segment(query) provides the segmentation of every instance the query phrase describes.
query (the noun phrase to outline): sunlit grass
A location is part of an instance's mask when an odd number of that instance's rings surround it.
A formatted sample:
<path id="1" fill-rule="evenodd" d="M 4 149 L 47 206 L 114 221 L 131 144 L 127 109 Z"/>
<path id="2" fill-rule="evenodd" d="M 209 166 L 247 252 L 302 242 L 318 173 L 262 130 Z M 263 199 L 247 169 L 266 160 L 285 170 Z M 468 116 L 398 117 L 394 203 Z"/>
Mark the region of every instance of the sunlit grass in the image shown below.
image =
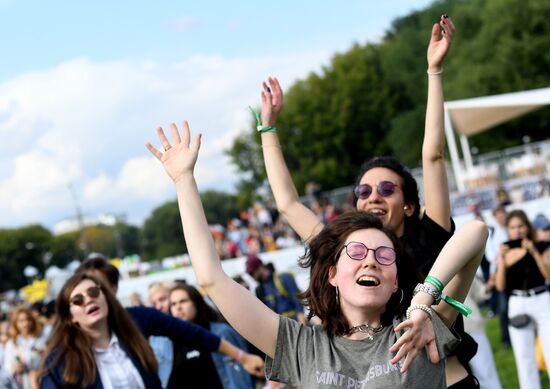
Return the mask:
<path id="1" fill-rule="evenodd" d="M 516 368 L 513 353 L 511 348 L 506 349 L 502 346 L 500 338 L 500 329 L 498 317 L 487 319 L 486 332 L 492 347 L 494 355 L 496 366 L 503 389 L 518 389 L 519 387 Z M 542 388 L 550 389 L 550 384 L 547 373 L 541 373 Z"/>

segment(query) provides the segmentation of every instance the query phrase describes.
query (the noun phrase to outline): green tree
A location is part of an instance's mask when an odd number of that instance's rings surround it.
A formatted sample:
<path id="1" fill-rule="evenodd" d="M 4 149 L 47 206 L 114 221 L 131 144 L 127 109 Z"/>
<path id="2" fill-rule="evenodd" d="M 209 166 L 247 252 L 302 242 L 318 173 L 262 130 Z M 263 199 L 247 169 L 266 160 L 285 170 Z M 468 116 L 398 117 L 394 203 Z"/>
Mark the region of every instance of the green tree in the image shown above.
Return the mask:
<path id="1" fill-rule="evenodd" d="M 426 51 L 431 28 L 444 12 L 452 16 L 458 29 L 451 53 L 445 62 L 445 95 L 447 100 L 453 100 L 550 86 L 550 2 L 543 0 L 505 0 L 485 1 L 443 0 L 434 2 L 424 9 L 394 20 L 382 41 L 377 44 L 356 44 L 347 52 L 335 55 L 328 66 L 291 86 L 285 95 L 285 105 L 277 127 L 288 167 L 298 190 L 302 192 L 306 183 L 312 180 L 322 184 L 327 189 L 350 184 L 357 173 L 360 163 L 373 155 L 393 154 L 413 168 L 420 163 L 426 104 L 427 79 L 426 74 Z M 550 107 L 471 138 L 470 143 L 484 152 L 520 144 L 522 135 L 529 135 L 532 140 L 548 139 L 547 129 L 550 124 Z M 245 178 L 238 186 L 238 198 L 252 199 L 257 189 L 263 185 L 265 174 L 261 166 L 261 151 L 255 129 L 250 129 L 235 141 L 230 153 L 232 161 Z"/>
<path id="2" fill-rule="evenodd" d="M 261 186 L 265 179 L 265 173 L 261 153 L 261 149 L 259 145 L 259 138 L 256 132 L 250 131 L 241 134 L 235 139 L 231 147 L 224 152 L 230 157 L 233 164 L 237 167 L 238 171 L 243 173 L 237 184 L 237 190 L 238 194 L 235 199 L 237 208 L 244 208 L 253 203 L 256 198 L 256 189 Z"/>
<path id="3" fill-rule="evenodd" d="M 173 201 L 164 204 L 155 209 L 149 217 L 145 220 L 142 231 L 142 238 L 144 259 L 161 259 L 168 256 L 180 255 L 186 252 L 186 248 L 183 237 L 183 231 L 177 202 Z"/>
<path id="4" fill-rule="evenodd" d="M 51 256 L 50 265 L 54 265 L 62 268 L 72 261 L 83 257 L 83 253 L 79 247 L 79 232 L 75 231 L 59 235 L 53 237 L 50 250 Z"/>
<path id="5" fill-rule="evenodd" d="M 214 224 L 218 223 L 225 227 L 228 220 L 238 216 L 239 208 L 237 207 L 236 196 L 228 193 L 212 190 L 208 190 L 200 194 L 206 217 L 209 223 Z"/>
<path id="6" fill-rule="evenodd" d="M 23 273 L 23 269 L 27 266 L 32 266 L 36 268 L 43 274 L 45 267 L 44 260 L 50 248 L 52 237 L 50 231 L 39 225 L 32 225 L 15 229 L 6 229 L 0 230 L 0 290 L 17 289 L 28 283 Z"/>
<path id="7" fill-rule="evenodd" d="M 118 222 L 113 228 L 117 245 L 117 256 L 122 257 L 129 255 L 136 254 L 140 254 L 142 249 L 141 244 L 141 232 L 139 227 L 127 224 L 122 222 Z"/>

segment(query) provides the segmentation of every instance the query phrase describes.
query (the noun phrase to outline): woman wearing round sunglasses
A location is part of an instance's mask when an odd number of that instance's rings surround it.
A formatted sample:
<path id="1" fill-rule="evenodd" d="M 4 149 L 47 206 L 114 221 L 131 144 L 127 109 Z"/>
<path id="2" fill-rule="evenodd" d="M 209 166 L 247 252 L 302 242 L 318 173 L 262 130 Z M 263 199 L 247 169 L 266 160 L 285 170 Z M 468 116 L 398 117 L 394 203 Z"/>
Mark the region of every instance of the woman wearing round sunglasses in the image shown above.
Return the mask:
<path id="1" fill-rule="evenodd" d="M 309 286 L 303 296 L 311 311 L 322 320 L 322 326 L 308 327 L 273 312 L 258 299 L 230 278 L 223 270 L 208 228 L 193 172 L 200 144 L 199 135 L 191 144 L 188 124 L 184 123 L 183 137 L 172 124 L 173 146 L 169 142 L 162 129 L 158 130 L 164 153 L 147 144 L 148 149 L 162 162 L 167 173 L 175 183 L 186 243 L 198 283 L 212 299 L 223 315 L 238 332 L 267 355 L 266 374 L 268 379 L 284 382 L 295 387 L 446 388 L 444 358 L 457 342 L 448 329 L 458 314 L 449 304 L 438 302 L 443 293 L 462 301 L 466 295 L 484 251 L 487 229 L 483 223 L 474 220 L 452 237 L 442 250 L 425 282 L 421 284 L 413 261 L 409 258 L 395 234 L 383 226 L 379 218 L 364 212 L 349 212 L 328 223 L 310 242 L 308 251 L 301 261 L 302 266 L 310 269 Z M 419 343 L 429 345 L 427 354 L 415 346 Z"/>
<path id="2" fill-rule="evenodd" d="M 156 373 L 157 365 L 155 358 L 146 340 L 141 334 L 129 315 L 110 291 L 95 278 L 85 274 L 77 274 L 67 281 L 56 300 L 56 319 L 46 353 L 46 359 L 42 368 L 40 388 L 65 388 L 69 387 L 90 388 L 161 388 L 160 382 Z"/>
<path id="3" fill-rule="evenodd" d="M 424 211 L 421 216 L 417 183 L 406 167 L 394 157 L 389 156 L 375 157 L 367 161 L 361 168 L 354 190 L 357 209 L 377 216 L 386 228 L 392 230 L 412 253 L 423 274 L 427 274 L 443 246 L 452 235 L 454 227 L 451 217 L 451 210 L 444 155 L 444 125 L 442 79 L 442 64 L 450 48 L 455 30 L 454 23 L 444 14 L 438 23 L 433 26 L 427 54 L 428 62 L 428 93 L 425 128 L 422 153 L 424 196 Z M 316 214 L 301 203 L 285 162 L 276 132 L 268 130 L 261 132 L 262 148 L 268 178 L 278 208 L 301 238 L 307 241 L 316 235 L 323 227 Z M 463 341 L 455 352 L 456 357 L 447 359 L 449 385 L 458 384 L 469 375 L 468 361 L 475 355 L 477 348 L 475 341 L 464 332 L 462 318 L 458 318 L 456 329 Z M 278 81 L 270 77 L 267 83 L 263 83 L 261 122 L 269 129 L 274 127 L 283 104 L 283 94 Z"/>
<path id="4" fill-rule="evenodd" d="M 434 24 L 428 50 L 428 95 L 425 130 L 422 153 L 425 201 L 425 213 L 420 218 L 420 206 L 417 183 L 408 170 L 394 157 L 375 157 L 366 162 L 362 167 L 354 189 L 357 209 L 371 213 L 379 217 L 384 226 L 396 233 L 406 245 L 411 247 L 420 261 L 421 270 L 427 273 L 440 250 L 452 233 L 452 223 L 444 155 L 444 124 L 442 82 L 443 61 L 449 51 L 455 30 L 454 23 L 444 14 L 438 24 Z M 266 127 L 261 129 L 262 148 L 268 179 L 278 207 L 301 238 L 307 241 L 316 235 L 323 227 L 315 213 L 301 203 L 287 167 L 285 163 L 277 133 L 271 130 L 274 126 L 283 106 L 283 92 L 277 79 L 269 78 L 267 83 L 263 82 L 261 121 Z"/>

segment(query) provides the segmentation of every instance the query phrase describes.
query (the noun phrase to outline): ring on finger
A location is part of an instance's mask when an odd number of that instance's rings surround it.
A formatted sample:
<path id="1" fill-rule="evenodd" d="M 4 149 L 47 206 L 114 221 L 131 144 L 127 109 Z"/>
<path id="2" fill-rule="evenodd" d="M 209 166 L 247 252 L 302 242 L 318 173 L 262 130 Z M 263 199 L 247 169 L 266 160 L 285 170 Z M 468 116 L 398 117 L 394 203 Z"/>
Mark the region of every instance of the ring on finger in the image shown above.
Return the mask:
<path id="1" fill-rule="evenodd" d="M 166 152 L 171 149 L 172 146 L 170 145 L 166 145 L 168 146 L 164 146 L 164 151 Z"/>

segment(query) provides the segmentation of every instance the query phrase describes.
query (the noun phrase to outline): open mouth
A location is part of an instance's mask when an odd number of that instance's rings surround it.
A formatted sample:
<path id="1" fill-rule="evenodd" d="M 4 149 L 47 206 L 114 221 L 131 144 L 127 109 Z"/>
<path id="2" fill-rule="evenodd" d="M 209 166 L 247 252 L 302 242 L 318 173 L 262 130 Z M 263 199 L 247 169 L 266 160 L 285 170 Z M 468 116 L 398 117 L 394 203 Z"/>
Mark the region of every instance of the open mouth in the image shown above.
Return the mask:
<path id="1" fill-rule="evenodd" d="M 99 307 L 97 306 L 93 306 L 88 310 L 87 314 L 93 314 L 97 312 L 98 310 L 99 312 Z"/>
<path id="2" fill-rule="evenodd" d="M 370 209 L 366 212 L 375 216 L 382 216 L 386 214 L 386 211 L 379 209 Z"/>
<path id="3" fill-rule="evenodd" d="M 374 287 L 379 285 L 381 283 L 380 282 L 376 277 L 370 276 L 362 276 L 357 280 L 357 284 L 367 287 Z"/>

